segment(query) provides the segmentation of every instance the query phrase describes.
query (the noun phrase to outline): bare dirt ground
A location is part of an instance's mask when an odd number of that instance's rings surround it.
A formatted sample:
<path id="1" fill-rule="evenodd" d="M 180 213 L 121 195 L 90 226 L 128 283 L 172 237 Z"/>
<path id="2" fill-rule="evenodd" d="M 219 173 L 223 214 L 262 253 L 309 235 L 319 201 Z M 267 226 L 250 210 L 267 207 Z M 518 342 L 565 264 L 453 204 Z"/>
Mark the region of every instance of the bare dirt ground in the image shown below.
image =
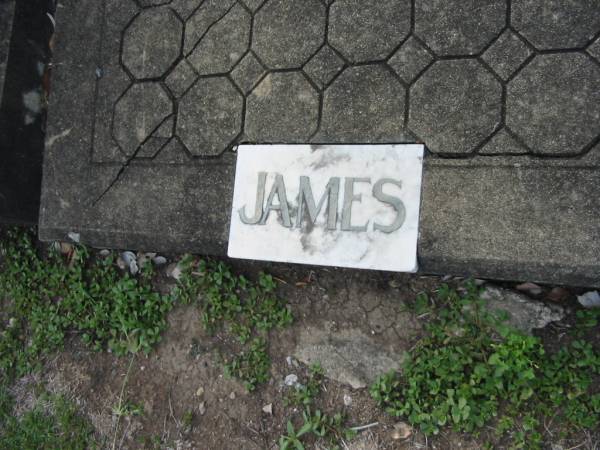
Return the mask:
<path id="1" fill-rule="evenodd" d="M 298 421 L 300 411 L 283 403 L 288 389 L 283 379 L 293 373 L 301 380 L 306 379 L 307 367 L 295 358 L 302 343 L 313 336 L 359 336 L 360 345 L 371 345 L 374 352 L 398 359 L 417 342 L 421 334 L 421 319 L 410 312 L 409 306 L 419 292 L 432 293 L 443 281 L 439 278 L 280 265 L 236 264 L 236 271 L 254 276 L 260 269 L 272 273 L 279 282 L 278 295 L 290 303 L 295 319 L 294 325 L 286 329 L 270 332 L 269 351 L 272 361 L 270 381 L 249 394 L 240 382 L 223 376 L 222 361 L 236 349 L 236 344 L 219 333 L 212 337 L 203 330 L 198 306 L 178 306 L 169 315 L 169 326 L 159 346 L 148 356 L 120 357 L 91 351 L 74 335 L 64 350 L 46 363 L 43 372 L 20 380 L 15 387 L 18 404 L 26 408 L 40 382 L 51 392 L 65 394 L 74 401 L 91 421 L 104 448 L 136 449 L 147 448 L 202 449 L 275 449 L 289 419 Z M 484 439 L 448 432 L 429 439 L 415 430 L 407 440 L 395 440 L 394 425 L 398 420 L 385 414 L 371 398 L 367 388 L 356 389 L 328 377 L 316 405 L 327 413 L 344 412 L 349 426 L 377 425 L 369 427 L 350 442 L 343 443 L 347 449 L 481 449 Z M 372 381 L 372 367 L 362 367 L 351 357 L 345 359 L 345 353 L 352 353 L 352 340 L 339 343 L 332 338 L 328 342 L 337 352 L 331 361 L 320 361 L 330 376 L 331 366 L 338 375 Z M 168 291 L 174 282 L 162 274 L 158 284 L 161 290 Z M 560 328 L 544 330 L 551 341 L 560 335 Z M 593 448 L 583 435 L 580 448 Z M 573 301 L 571 292 L 562 302 Z M 117 414 L 127 408 L 127 414 Z"/>

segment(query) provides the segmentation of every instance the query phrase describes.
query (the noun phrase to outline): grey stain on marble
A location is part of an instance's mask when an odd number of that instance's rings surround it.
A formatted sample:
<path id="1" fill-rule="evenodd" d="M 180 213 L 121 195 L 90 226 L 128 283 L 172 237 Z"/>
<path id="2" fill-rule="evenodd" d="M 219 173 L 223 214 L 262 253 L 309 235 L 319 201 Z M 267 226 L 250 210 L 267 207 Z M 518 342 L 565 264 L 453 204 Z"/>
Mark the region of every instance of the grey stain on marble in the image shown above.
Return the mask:
<path id="1" fill-rule="evenodd" d="M 310 164 L 310 166 L 313 170 L 317 170 L 324 169 L 330 166 L 333 166 L 343 161 L 349 162 L 351 158 L 347 155 L 339 155 L 335 156 L 324 152 L 319 160 L 319 161 Z"/>

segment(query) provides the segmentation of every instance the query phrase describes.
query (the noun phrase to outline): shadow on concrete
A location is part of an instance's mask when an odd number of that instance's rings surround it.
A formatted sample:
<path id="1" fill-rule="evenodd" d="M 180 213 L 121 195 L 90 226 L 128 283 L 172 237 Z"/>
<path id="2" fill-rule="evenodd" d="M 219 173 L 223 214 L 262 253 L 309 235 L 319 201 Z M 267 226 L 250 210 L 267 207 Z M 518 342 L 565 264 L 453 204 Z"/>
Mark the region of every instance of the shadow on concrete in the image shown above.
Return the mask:
<path id="1" fill-rule="evenodd" d="M 5 81 L 0 107 L 0 223 L 36 224 L 39 210 L 46 113 L 45 102 L 46 93 L 43 84 L 45 68 L 50 59 L 49 41 L 53 31 L 52 21 L 46 13 L 54 13 L 54 0 L 27 0 L 16 2 L 16 6 Z"/>

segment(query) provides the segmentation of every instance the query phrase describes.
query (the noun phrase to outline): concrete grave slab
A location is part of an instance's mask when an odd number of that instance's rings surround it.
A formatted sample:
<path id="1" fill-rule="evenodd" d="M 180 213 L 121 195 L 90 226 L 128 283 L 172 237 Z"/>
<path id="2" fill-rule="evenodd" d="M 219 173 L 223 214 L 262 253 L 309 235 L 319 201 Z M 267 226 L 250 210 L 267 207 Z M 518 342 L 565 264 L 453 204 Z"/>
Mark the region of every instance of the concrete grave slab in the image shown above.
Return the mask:
<path id="1" fill-rule="evenodd" d="M 566 2 L 559 0 L 412 1 L 304 0 L 168 0 L 157 2 L 126 0 L 59 0 L 58 26 L 39 233 L 45 239 L 65 239 L 69 231 L 79 231 L 82 241 L 92 245 L 224 254 L 227 244 L 237 143 L 423 143 L 427 146 L 419 253 L 422 270 L 581 284 L 600 284 L 600 223 L 597 219 L 600 127 L 600 11 L 597 0 Z"/>

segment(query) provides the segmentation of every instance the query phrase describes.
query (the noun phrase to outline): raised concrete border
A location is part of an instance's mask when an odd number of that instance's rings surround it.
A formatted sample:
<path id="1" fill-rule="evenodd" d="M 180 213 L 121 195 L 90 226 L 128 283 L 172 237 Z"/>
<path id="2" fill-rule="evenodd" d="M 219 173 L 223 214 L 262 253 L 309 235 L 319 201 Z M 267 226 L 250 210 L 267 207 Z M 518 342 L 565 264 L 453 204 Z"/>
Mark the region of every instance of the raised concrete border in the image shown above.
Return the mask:
<path id="1" fill-rule="evenodd" d="M 80 232 L 82 241 L 95 246 L 225 254 L 236 142 L 282 142 L 424 142 L 429 150 L 426 165 L 419 254 L 423 271 L 583 285 L 600 285 L 600 240 L 598 162 L 600 135 L 600 13 L 594 0 L 583 0 L 574 6 L 559 0 L 485 0 L 479 9 L 480 0 L 433 1 L 339 0 L 333 3 L 316 0 L 160 0 L 62 0 L 47 140 L 40 228 L 42 239 L 66 239 L 69 231 Z M 378 25 L 365 31 L 359 27 L 363 12 Z M 289 33 L 292 24 L 302 28 L 302 33 Z M 144 47 L 154 56 L 142 59 Z"/>
<path id="2" fill-rule="evenodd" d="M 600 221 L 597 216 L 600 209 L 600 145 L 586 157 L 570 160 L 543 160 L 522 157 L 502 158 L 476 158 L 469 161 L 428 159 L 425 171 L 419 252 L 422 271 L 441 274 L 447 273 L 496 279 L 525 280 L 582 286 L 600 286 Z"/>

